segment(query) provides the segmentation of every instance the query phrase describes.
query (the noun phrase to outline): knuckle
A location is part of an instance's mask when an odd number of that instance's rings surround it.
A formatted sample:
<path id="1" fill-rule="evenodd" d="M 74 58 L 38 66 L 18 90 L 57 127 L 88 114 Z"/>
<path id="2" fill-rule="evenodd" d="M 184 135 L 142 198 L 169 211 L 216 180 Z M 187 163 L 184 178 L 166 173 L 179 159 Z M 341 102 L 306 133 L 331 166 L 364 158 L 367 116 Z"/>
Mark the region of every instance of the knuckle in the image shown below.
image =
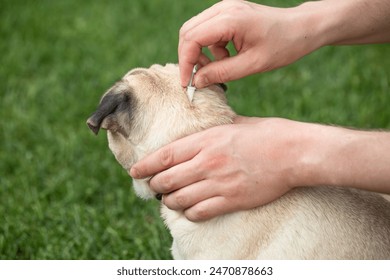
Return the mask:
<path id="1" fill-rule="evenodd" d="M 181 210 L 187 208 L 187 200 L 185 196 L 179 194 L 178 196 L 176 193 L 172 193 L 165 196 L 163 202 L 169 209 L 174 210 Z"/>
<path id="2" fill-rule="evenodd" d="M 187 32 L 186 23 L 184 23 L 181 27 L 179 31 L 179 36 L 180 38 L 184 38 Z"/>
<path id="3" fill-rule="evenodd" d="M 188 23 L 186 23 L 180 28 L 179 33 L 179 37 L 181 40 L 188 41 L 193 41 L 193 33 L 191 28 L 190 28 Z"/>
<path id="4" fill-rule="evenodd" d="M 150 180 L 149 183 L 149 187 L 154 191 L 157 193 L 161 193 L 160 184 L 159 185 L 158 175 L 155 175 L 157 176 L 153 176 Z"/>
<path id="5" fill-rule="evenodd" d="M 232 15 L 232 17 L 237 17 L 238 14 L 242 14 L 246 16 L 248 15 L 248 9 L 251 9 L 250 5 L 247 3 L 243 1 L 238 1 L 240 2 L 234 1 L 230 3 L 230 4 L 226 9 L 226 11 Z"/>
<path id="6" fill-rule="evenodd" d="M 236 16 L 238 13 L 242 13 L 242 12 L 246 11 L 246 5 L 243 3 L 234 3 L 234 5 L 232 5 L 229 9 L 229 11 L 231 14 Z"/>
<path id="7" fill-rule="evenodd" d="M 179 209 L 182 209 L 186 207 L 187 205 L 187 198 L 186 196 L 181 194 L 177 194 L 176 196 L 175 194 L 175 201 Z"/>
<path id="8" fill-rule="evenodd" d="M 219 167 L 220 163 L 218 159 L 215 157 L 210 159 L 206 162 L 205 166 L 207 170 L 213 170 Z"/>
<path id="9" fill-rule="evenodd" d="M 206 169 L 211 170 L 219 169 L 224 167 L 228 163 L 229 159 L 227 156 L 223 155 L 216 155 L 212 157 L 205 161 L 205 165 Z"/>
<path id="10" fill-rule="evenodd" d="M 162 149 L 159 154 L 159 158 L 160 162 L 163 167 L 167 168 L 173 165 L 174 161 L 174 156 L 173 151 L 170 147 L 166 147 Z"/>
<path id="11" fill-rule="evenodd" d="M 187 211 L 185 214 L 187 218 L 191 221 L 199 221 L 206 220 L 210 218 L 210 214 L 208 210 L 204 207 L 203 206 L 199 206 L 194 209 L 191 210 L 193 211 Z"/>
<path id="12" fill-rule="evenodd" d="M 164 193 L 168 193 L 174 190 L 175 185 L 174 184 L 172 175 L 166 174 L 160 179 L 160 187 L 162 192 Z"/>
<path id="13" fill-rule="evenodd" d="M 224 64 L 222 64 L 216 69 L 216 73 L 215 73 L 217 81 L 218 82 L 222 83 L 230 80 L 230 72 Z"/>
<path id="14" fill-rule="evenodd" d="M 149 183 L 150 188 L 153 190 L 158 193 L 167 193 L 171 192 L 174 188 L 174 185 L 172 176 L 168 174 L 164 174 L 160 173 L 162 174 L 158 174 L 151 179 Z"/>

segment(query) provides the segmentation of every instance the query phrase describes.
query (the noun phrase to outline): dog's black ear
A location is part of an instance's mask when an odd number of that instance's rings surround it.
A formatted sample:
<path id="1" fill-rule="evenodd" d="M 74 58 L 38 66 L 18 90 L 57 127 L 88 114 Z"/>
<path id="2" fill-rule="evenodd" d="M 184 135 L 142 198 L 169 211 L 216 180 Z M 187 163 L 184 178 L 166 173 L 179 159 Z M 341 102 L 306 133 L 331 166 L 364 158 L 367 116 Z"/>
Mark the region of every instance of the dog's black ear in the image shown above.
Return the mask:
<path id="1" fill-rule="evenodd" d="M 97 135 L 101 127 L 102 128 L 108 130 L 117 131 L 120 127 L 117 120 L 117 113 L 122 112 L 126 110 L 130 113 L 130 105 L 131 93 L 129 89 L 125 87 L 120 82 L 113 87 L 105 94 L 100 103 L 96 111 L 88 118 L 87 123 L 88 127 Z"/>

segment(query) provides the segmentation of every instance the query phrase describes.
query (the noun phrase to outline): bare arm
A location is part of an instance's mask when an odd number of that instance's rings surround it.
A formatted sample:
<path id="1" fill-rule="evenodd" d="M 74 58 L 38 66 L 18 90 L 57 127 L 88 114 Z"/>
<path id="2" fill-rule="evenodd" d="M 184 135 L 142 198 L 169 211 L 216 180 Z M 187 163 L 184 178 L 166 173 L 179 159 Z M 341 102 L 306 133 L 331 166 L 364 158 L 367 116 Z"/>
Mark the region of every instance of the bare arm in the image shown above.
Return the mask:
<path id="1" fill-rule="evenodd" d="M 350 187 L 385 193 L 390 193 L 390 152 L 390 133 L 378 131 L 362 131 L 343 128 L 320 125 L 304 124 L 309 126 L 313 126 L 313 131 L 308 130 L 309 134 L 307 145 L 302 145 L 302 151 L 297 160 L 297 174 L 301 172 L 306 175 L 298 175 L 300 178 L 295 185 L 298 186 L 333 186 Z"/>
<path id="2" fill-rule="evenodd" d="M 322 4 L 324 10 L 323 15 L 319 17 L 318 21 L 328 23 L 324 32 L 327 37 L 326 45 L 339 44 L 358 44 L 381 43 L 390 42 L 390 0 L 344 0 L 340 1 L 334 0 L 324 0 Z"/>

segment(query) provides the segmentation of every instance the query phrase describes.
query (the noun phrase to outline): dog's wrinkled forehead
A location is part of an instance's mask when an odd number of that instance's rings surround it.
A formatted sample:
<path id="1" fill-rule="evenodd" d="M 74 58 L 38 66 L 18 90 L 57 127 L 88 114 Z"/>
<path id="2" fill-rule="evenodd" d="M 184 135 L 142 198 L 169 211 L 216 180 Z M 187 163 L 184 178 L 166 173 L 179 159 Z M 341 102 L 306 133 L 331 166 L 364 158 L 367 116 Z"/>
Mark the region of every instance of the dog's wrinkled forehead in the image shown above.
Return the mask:
<path id="1" fill-rule="evenodd" d="M 148 68 L 137 68 L 133 69 L 127 73 L 124 77 L 124 79 L 128 80 L 131 84 L 135 83 L 139 85 L 138 81 L 142 83 L 141 86 L 151 86 L 155 89 L 166 90 L 173 87 L 174 91 L 182 92 L 183 90 L 181 86 L 180 79 L 180 73 L 179 68 L 177 64 L 167 64 L 163 66 L 158 64 L 155 64 Z M 224 83 L 220 83 L 209 86 L 210 89 L 223 92 L 227 92 L 227 87 Z"/>
<path id="2" fill-rule="evenodd" d="M 169 76 L 173 78 L 174 77 L 178 78 L 179 76 L 179 70 L 177 66 L 178 65 L 170 65 L 170 64 L 163 66 L 155 64 L 148 68 L 135 68 L 129 71 L 124 77 L 125 79 L 130 78 L 132 77 L 130 76 L 135 76 L 142 75 L 140 76 L 142 79 L 142 76 L 153 80 L 155 79 L 166 78 Z"/>
<path id="3" fill-rule="evenodd" d="M 151 74 L 153 72 L 148 69 L 140 68 L 136 68 L 127 73 L 124 77 L 125 80 L 131 81 L 135 80 L 139 80 L 139 79 L 146 82 L 148 81 L 152 81 L 156 79 L 156 76 Z"/>
<path id="4" fill-rule="evenodd" d="M 178 90 L 180 85 L 179 76 L 179 71 L 177 66 L 165 65 L 167 66 L 154 65 L 149 68 L 136 68 L 130 71 L 125 75 L 123 79 L 127 81 L 134 89 L 145 90 L 152 90 L 154 94 L 158 91 L 168 90 L 168 88 L 176 86 L 175 90 Z"/>

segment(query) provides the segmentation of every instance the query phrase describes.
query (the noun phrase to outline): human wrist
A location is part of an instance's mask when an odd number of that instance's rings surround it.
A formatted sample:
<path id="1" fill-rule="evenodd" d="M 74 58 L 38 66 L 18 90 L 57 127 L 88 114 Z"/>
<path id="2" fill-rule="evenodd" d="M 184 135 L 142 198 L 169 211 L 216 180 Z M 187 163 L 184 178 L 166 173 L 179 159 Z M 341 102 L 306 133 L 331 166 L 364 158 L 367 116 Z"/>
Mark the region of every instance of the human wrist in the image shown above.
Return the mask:
<path id="1" fill-rule="evenodd" d="M 267 151 L 261 156 L 271 162 L 274 167 L 282 185 L 288 189 L 292 189 L 296 187 L 321 185 L 328 180 L 324 174 L 324 165 L 332 152 L 332 145 L 333 137 L 337 137 L 335 132 L 338 128 L 331 127 L 317 124 L 307 123 L 278 118 L 243 118 L 241 121 L 238 117 L 238 123 L 254 124 L 256 128 L 255 130 L 259 133 L 258 139 L 262 139 L 259 143 L 262 151 Z"/>
<path id="2" fill-rule="evenodd" d="M 345 0 L 341 1 L 335 0 L 324 0 L 320 1 L 313 1 L 305 2 L 294 8 L 295 12 L 299 17 L 302 25 L 301 30 L 305 31 L 304 37 L 311 43 L 313 51 L 314 50 L 324 46 L 347 43 L 352 40 L 357 36 L 356 33 L 362 32 L 362 27 L 357 28 L 358 22 L 358 16 L 360 15 L 362 7 L 361 6 L 364 0 Z"/>
<path id="3" fill-rule="evenodd" d="M 324 5 L 323 1 L 308 1 L 310 2 L 305 2 L 297 6 L 289 9 L 291 12 L 289 13 L 292 17 L 291 21 L 294 27 L 294 33 L 298 35 L 301 41 L 305 46 L 306 49 L 308 49 L 307 53 L 311 52 L 321 47 L 329 44 L 330 39 L 327 35 L 329 31 L 330 27 L 328 22 L 323 19 L 327 17 L 327 11 L 325 11 L 326 5 Z"/>
<path id="4" fill-rule="evenodd" d="M 288 19 L 289 32 L 288 36 L 293 36 L 291 48 L 296 50 L 302 56 L 306 55 L 326 45 L 332 44 L 333 40 L 332 35 L 332 28 L 333 23 L 329 21 L 329 12 L 328 3 L 324 1 L 311 1 L 302 3 L 298 6 L 290 8 L 287 8 L 287 12 L 285 15 Z"/>
<path id="5" fill-rule="evenodd" d="M 356 136 L 352 130 L 336 127 L 316 124 L 302 123 L 302 134 L 296 140 L 296 151 L 294 160 L 295 164 L 292 169 L 291 184 L 292 187 L 308 186 L 339 186 L 349 184 L 349 177 L 348 172 L 352 172 L 347 163 L 351 160 L 349 153 L 352 145 L 355 141 Z"/>

